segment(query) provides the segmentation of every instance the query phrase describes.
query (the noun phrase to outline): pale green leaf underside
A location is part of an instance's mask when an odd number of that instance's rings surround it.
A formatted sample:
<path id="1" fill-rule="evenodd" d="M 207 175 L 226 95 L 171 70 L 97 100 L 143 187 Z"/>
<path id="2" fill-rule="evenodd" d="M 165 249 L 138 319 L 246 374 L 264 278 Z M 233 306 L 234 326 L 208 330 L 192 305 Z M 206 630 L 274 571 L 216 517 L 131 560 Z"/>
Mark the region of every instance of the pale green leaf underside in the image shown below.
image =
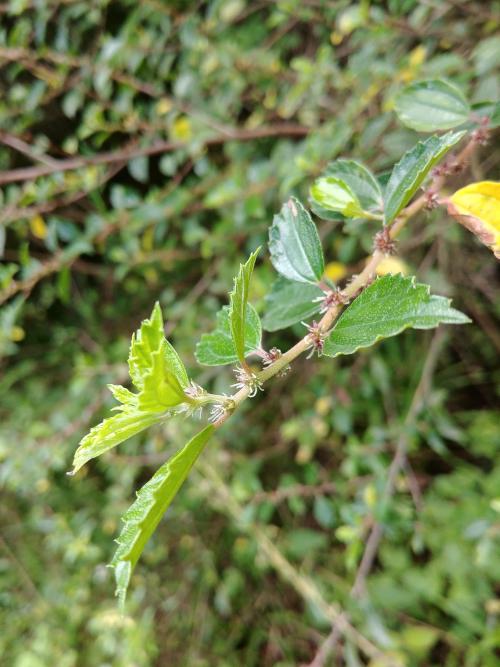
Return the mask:
<path id="1" fill-rule="evenodd" d="M 165 339 L 163 318 L 160 306 L 156 301 L 151 317 L 143 321 L 140 328 L 132 337 L 129 355 L 129 370 L 132 381 L 138 390 L 142 390 L 144 375 L 153 368 L 153 363 L 157 364 L 159 360 L 153 361 L 153 354 L 161 350 L 163 358 L 163 366 L 178 378 L 180 384 L 184 387 L 188 386 L 189 381 L 185 367 L 172 345 Z"/>
<path id="2" fill-rule="evenodd" d="M 74 456 L 73 473 L 77 472 L 85 463 L 114 447 L 175 412 L 177 407 L 189 400 L 184 391 L 189 381 L 183 364 L 174 349 L 164 337 L 163 320 L 160 307 L 156 302 L 150 318 L 142 322 L 141 327 L 132 338 L 129 359 L 130 376 L 139 393 L 134 393 L 123 387 L 116 385 L 109 385 L 112 395 L 122 404 L 113 409 L 119 413 L 97 425 L 82 439 Z"/>
<path id="3" fill-rule="evenodd" d="M 273 284 L 271 291 L 266 297 L 266 306 L 262 324 L 264 329 L 271 332 L 283 329 L 303 320 L 306 320 L 318 312 L 320 308 L 320 303 L 314 300 L 324 295 L 321 289 L 315 285 L 293 282 L 280 278 Z"/>
<path id="4" fill-rule="evenodd" d="M 81 441 L 75 453 L 73 463 L 73 473 L 75 473 L 90 460 L 97 457 L 161 420 L 166 414 L 155 414 L 139 411 L 137 407 L 133 406 L 104 420 L 92 429 Z"/>
<path id="5" fill-rule="evenodd" d="M 229 364 L 237 362 L 238 358 L 231 331 L 229 319 L 229 306 L 224 306 L 217 314 L 217 327 L 213 332 L 203 335 L 196 347 L 195 355 L 198 362 L 205 365 L 214 366 Z M 245 356 L 260 347 L 262 331 L 260 319 L 254 307 L 248 302 L 245 323 Z"/>
<path id="6" fill-rule="evenodd" d="M 381 211 L 383 207 L 383 198 L 380 186 L 374 175 L 362 164 L 354 160 L 346 159 L 338 159 L 328 164 L 323 175 L 327 177 L 330 176 L 342 180 L 350 189 L 353 192 L 360 203 L 362 209 L 372 212 Z"/>
<path id="7" fill-rule="evenodd" d="M 253 253 L 252 253 L 246 263 L 240 265 L 239 273 L 234 280 L 234 287 L 230 294 L 229 315 L 229 323 L 235 350 L 237 355 L 237 359 L 242 363 L 244 362 L 246 349 L 245 343 L 247 312 L 248 295 L 251 276 L 260 247 Z"/>
<path id="8" fill-rule="evenodd" d="M 422 183 L 429 172 L 450 149 L 464 136 L 465 132 L 450 132 L 441 136 L 431 136 L 422 142 L 418 142 L 413 148 L 409 150 L 393 168 L 385 193 L 385 224 L 389 223 L 395 218 L 411 199 Z"/>
<path id="9" fill-rule="evenodd" d="M 214 426 L 209 425 L 191 439 L 177 454 L 167 461 L 139 491 L 135 501 L 123 516 L 124 526 L 120 535 L 117 540 L 118 546 L 111 564 L 115 568 L 116 593 L 119 598 L 120 604 L 124 604 L 127 590 L 133 570 L 146 544 L 201 453 L 214 430 Z"/>
<path id="10" fill-rule="evenodd" d="M 324 271 L 324 261 L 322 248 L 316 227 L 307 211 L 297 199 L 292 197 L 289 201 L 284 204 L 280 212 L 274 216 L 272 225 L 269 231 L 269 248 L 273 265 L 279 273 L 290 280 L 315 284 L 321 279 Z"/>
<path id="11" fill-rule="evenodd" d="M 347 217 L 362 217 L 364 212 L 358 198 L 346 183 L 337 177 L 327 176 L 316 180 L 310 190 L 310 196 L 317 204 L 325 209 L 337 212 Z"/>
<path id="12" fill-rule="evenodd" d="M 327 356 L 334 357 L 353 353 L 362 348 L 369 347 L 381 339 L 396 335 L 408 328 L 423 329 L 434 328 L 441 323 L 452 324 L 462 324 L 470 322 L 469 318 L 458 310 L 450 307 L 450 300 L 444 297 L 430 295 L 429 286 L 415 283 L 414 277 L 404 277 L 400 275 L 387 275 L 378 279 L 361 293 L 341 315 L 325 343 L 323 353 Z"/>
<path id="13" fill-rule="evenodd" d="M 403 124 L 418 131 L 433 131 L 450 129 L 461 125 L 467 121 L 470 113 L 470 106 L 460 89 L 448 82 L 439 79 L 416 82 L 412 83 L 406 87 L 396 96 L 395 103 L 396 113 Z"/>

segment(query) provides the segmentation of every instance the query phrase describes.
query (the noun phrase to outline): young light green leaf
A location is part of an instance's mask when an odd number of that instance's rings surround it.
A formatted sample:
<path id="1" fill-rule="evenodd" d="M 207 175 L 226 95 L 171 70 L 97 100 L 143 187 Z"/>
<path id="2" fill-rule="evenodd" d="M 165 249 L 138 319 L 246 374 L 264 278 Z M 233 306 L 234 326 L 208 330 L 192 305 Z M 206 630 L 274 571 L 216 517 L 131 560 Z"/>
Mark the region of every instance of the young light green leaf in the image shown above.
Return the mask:
<path id="1" fill-rule="evenodd" d="M 269 233 L 269 248 L 272 262 L 277 271 L 286 278 L 299 282 L 316 284 L 321 278 L 324 270 L 324 263 L 323 252 L 317 230 L 309 214 L 299 201 L 292 197 L 283 206 L 279 214 L 275 215 Z"/>
<path id="2" fill-rule="evenodd" d="M 435 328 L 439 323 L 460 324 L 470 322 L 469 318 L 458 310 L 450 307 L 450 299 L 438 296 L 431 296 L 429 286 L 415 283 L 415 278 L 398 275 L 387 275 L 378 279 L 361 293 L 341 315 L 325 342 L 323 352 L 326 356 L 335 357 L 339 355 L 351 354 L 362 348 L 369 347 L 379 340 L 396 335 L 408 328 L 423 329 Z"/>
<path id="3" fill-rule="evenodd" d="M 450 132 L 441 136 L 432 136 L 422 142 L 418 142 L 413 148 L 409 150 L 393 168 L 385 193 L 385 224 L 390 223 L 408 203 L 420 186 L 429 172 L 446 153 L 464 136 L 465 132 Z"/>
<path id="4" fill-rule="evenodd" d="M 407 86 L 396 96 L 395 103 L 396 113 L 403 124 L 415 130 L 427 132 L 449 129 L 456 127 L 467 121 L 470 113 L 470 107 L 465 97 L 459 88 L 444 80 L 437 79 L 411 83 Z"/>
<path id="5" fill-rule="evenodd" d="M 163 318 L 160 305 L 156 301 L 151 317 L 143 321 L 140 328 L 132 337 L 129 355 L 129 370 L 132 381 L 138 390 L 142 389 L 145 375 L 153 370 L 153 365 L 162 366 L 176 376 L 182 386 L 186 387 L 189 381 L 185 367 L 172 345 L 165 339 Z M 152 355 L 161 351 L 162 364 L 158 359 L 154 360 Z"/>
<path id="6" fill-rule="evenodd" d="M 238 358 L 231 331 L 229 317 L 229 306 L 225 306 L 216 314 L 217 324 L 216 329 L 212 332 L 202 336 L 196 347 L 195 356 L 199 363 L 210 366 L 215 366 L 236 363 Z M 259 316 L 254 307 L 248 302 L 245 323 L 245 356 L 259 348 L 261 344 L 262 329 Z"/>
<path id="7" fill-rule="evenodd" d="M 214 426 L 209 425 L 191 439 L 177 454 L 167 461 L 139 491 L 135 501 L 123 516 L 124 526 L 117 541 L 118 545 L 111 564 L 115 571 L 116 591 L 121 606 L 123 607 L 132 572 L 146 544 L 201 453 L 214 430 Z"/>
<path id="8" fill-rule="evenodd" d="M 245 264 L 241 264 L 239 272 L 234 281 L 234 287 L 230 294 L 229 317 L 229 321 L 232 337 L 238 360 L 244 364 L 246 349 L 245 342 L 246 330 L 248 294 L 250 281 L 256 259 L 260 250 L 260 246 L 249 258 Z"/>
<path id="9" fill-rule="evenodd" d="M 130 406 L 124 405 L 120 407 L 120 411 L 110 418 L 104 420 L 92 429 L 81 441 L 75 453 L 73 461 L 73 469 L 71 474 L 75 474 L 78 470 L 90 460 L 99 456 L 105 452 L 144 430 L 164 418 L 165 414 L 143 412 L 139 410 L 136 403 Z"/>
<path id="10" fill-rule="evenodd" d="M 342 180 L 350 189 L 355 195 L 360 203 L 362 209 L 369 212 L 381 212 L 383 208 L 383 198 L 381 188 L 373 173 L 362 164 L 354 160 L 346 159 L 338 159 L 328 164 L 323 175 L 327 177 L 333 177 Z"/>
<path id="11" fill-rule="evenodd" d="M 340 179 L 332 176 L 318 178 L 310 189 L 310 195 L 313 201 L 325 209 L 334 211 L 340 213 L 346 217 L 364 217 L 365 213 L 357 197 L 348 185 Z"/>
<path id="12" fill-rule="evenodd" d="M 318 312 L 321 305 L 317 300 L 325 295 L 318 286 L 288 281 L 280 277 L 273 285 L 270 292 L 266 297 L 266 308 L 262 323 L 265 330 L 271 332 L 286 328 L 296 323 L 309 318 Z"/>
<path id="13" fill-rule="evenodd" d="M 84 464 L 152 425 L 173 414 L 192 400 L 184 391 L 189 382 L 185 368 L 174 349 L 164 337 L 163 320 L 159 304 L 156 302 L 150 319 L 143 321 L 140 328 L 132 338 L 129 356 L 129 367 L 132 380 L 139 392 L 134 393 L 123 387 L 115 385 L 108 385 L 113 395 L 121 404 L 113 409 L 120 413 L 105 420 L 91 430 L 81 441 L 74 455 L 72 474 L 76 473 Z"/>

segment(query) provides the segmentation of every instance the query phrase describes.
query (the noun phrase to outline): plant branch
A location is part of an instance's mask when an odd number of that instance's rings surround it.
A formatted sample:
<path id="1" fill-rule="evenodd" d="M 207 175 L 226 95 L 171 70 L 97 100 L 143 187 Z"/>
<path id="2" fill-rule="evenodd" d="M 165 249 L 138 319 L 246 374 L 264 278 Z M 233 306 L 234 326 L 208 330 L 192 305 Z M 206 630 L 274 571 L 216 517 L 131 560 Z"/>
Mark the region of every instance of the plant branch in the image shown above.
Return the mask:
<path id="1" fill-rule="evenodd" d="M 0 173 L 0 185 L 30 180 L 60 172 L 81 169 L 93 165 L 109 164 L 122 162 L 126 164 L 131 159 L 141 156 L 149 156 L 172 151 L 187 147 L 186 143 L 182 142 L 161 140 L 154 142 L 148 146 L 139 146 L 135 140 L 121 149 L 101 153 L 88 157 L 78 157 L 61 160 L 53 160 L 52 164 L 16 169 Z M 280 136 L 305 136 L 311 131 L 307 127 L 292 123 L 281 123 L 274 125 L 263 126 L 251 129 L 243 128 L 225 128 L 223 133 L 207 138 L 204 143 L 205 146 L 219 145 L 231 140 L 238 141 L 249 141 L 261 138 Z"/>
<path id="2" fill-rule="evenodd" d="M 391 240 L 395 239 L 403 228 L 407 221 L 427 206 L 429 202 L 429 196 L 438 192 L 445 183 L 447 170 L 443 168 L 435 169 L 434 175 L 426 191 L 405 208 L 388 228 L 388 233 Z M 342 300 L 348 303 L 352 299 L 374 279 L 377 268 L 386 255 L 377 249 L 373 253 L 368 259 L 364 268 L 361 273 L 353 277 L 351 281 L 341 292 Z M 291 348 L 256 376 L 261 385 L 289 366 L 294 360 L 311 347 L 311 342 L 307 334 Z M 236 408 L 250 396 L 252 388 L 245 386 L 231 397 L 234 402 L 234 410 L 226 411 L 215 423 L 215 427 L 220 427 L 229 418 Z M 318 326 L 319 330 L 326 334 L 332 326 L 343 308 L 342 304 L 335 304 L 326 311 Z M 459 154 L 453 159 L 453 170 L 464 167 L 472 155 L 477 144 L 474 135 Z"/>

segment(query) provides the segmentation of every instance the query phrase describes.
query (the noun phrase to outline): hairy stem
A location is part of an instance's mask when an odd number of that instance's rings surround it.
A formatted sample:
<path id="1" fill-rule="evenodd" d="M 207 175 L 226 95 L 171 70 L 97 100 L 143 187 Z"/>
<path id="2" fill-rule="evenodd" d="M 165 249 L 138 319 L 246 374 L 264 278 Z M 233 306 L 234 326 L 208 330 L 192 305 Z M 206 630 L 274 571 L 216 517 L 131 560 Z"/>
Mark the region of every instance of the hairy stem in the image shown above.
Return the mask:
<path id="1" fill-rule="evenodd" d="M 428 193 L 437 193 L 445 183 L 446 178 L 444 170 L 439 170 L 432 179 L 426 191 L 405 208 L 388 228 L 391 241 L 396 238 L 407 222 L 411 218 L 425 208 L 429 201 Z M 368 260 L 363 270 L 351 280 L 341 293 L 347 303 L 351 300 L 372 281 L 376 274 L 376 269 L 386 255 L 379 250 L 375 250 Z M 257 374 L 258 381 L 263 384 L 288 366 L 299 356 L 311 347 L 311 342 L 307 333 L 302 339 L 266 368 Z M 231 396 L 235 407 L 230 411 L 226 411 L 215 424 L 216 428 L 220 427 L 231 415 L 249 396 L 252 391 L 250 387 L 246 386 Z M 324 333 L 328 332 L 338 317 L 343 307 L 341 304 L 334 304 L 324 315 L 319 324 L 319 329 Z M 454 161 L 454 166 L 465 166 L 472 155 L 477 144 L 473 136 L 468 143 L 456 157 Z"/>

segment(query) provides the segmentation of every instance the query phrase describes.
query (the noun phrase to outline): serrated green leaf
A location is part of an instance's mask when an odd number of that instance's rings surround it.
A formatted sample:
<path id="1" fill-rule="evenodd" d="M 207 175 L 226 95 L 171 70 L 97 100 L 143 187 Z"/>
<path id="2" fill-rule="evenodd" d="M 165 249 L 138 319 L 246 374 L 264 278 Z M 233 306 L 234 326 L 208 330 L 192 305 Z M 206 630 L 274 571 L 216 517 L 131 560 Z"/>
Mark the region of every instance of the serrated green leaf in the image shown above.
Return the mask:
<path id="1" fill-rule="evenodd" d="M 209 425 L 196 435 L 174 456 L 161 466 L 151 479 L 139 490 L 135 501 L 123 516 L 124 526 L 117 541 L 118 547 L 114 555 L 111 565 L 115 569 L 116 593 L 122 606 L 124 605 L 127 590 L 133 570 L 146 544 L 180 488 L 213 432 L 215 426 Z"/>
<path id="2" fill-rule="evenodd" d="M 215 366 L 229 364 L 237 362 L 238 358 L 231 331 L 229 317 L 229 306 L 224 306 L 217 314 L 217 327 L 213 332 L 203 335 L 196 347 L 195 356 L 199 363 L 210 366 Z M 248 302 L 245 323 L 245 357 L 261 346 L 262 329 L 259 316 L 254 307 Z"/>
<path id="3" fill-rule="evenodd" d="M 334 177 L 343 181 L 355 195 L 360 203 L 362 209 L 369 212 L 382 211 L 383 207 L 383 198 L 381 188 L 373 173 L 362 164 L 354 160 L 346 159 L 338 159 L 328 164 L 323 175 L 327 177 Z"/>
<path id="4" fill-rule="evenodd" d="M 143 321 L 140 328 L 132 337 L 128 361 L 130 375 L 134 384 L 138 390 L 142 389 L 145 374 L 151 371 L 153 363 L 158 364 L 158 359 L 153 362 L 153 354 L 161 350 L 163 358 L 163 365 L 168 371 L 176 376 L 182 386 L 187 387 L 189 380 L 185 367 L 172 345 L 165 339 L 163 318 L 160 305 L 156 301 L 151 317 Z"/>
<path id="5" fill-rule="evenodd" d="M 316 180 L 310 190 L 310 196 L 315 202 L 325 209 L 337 212 L 347 217 L 364 217 L 364 212 L 360 203 L 357 197 L 347 184 L 339 178 L 328 176 Z"/>
<path id="6" fill-rule="evenodd" d="M 279 214 L 275 215 L 269 233 L 269 248 L 272 262 L 277 271 L 286 278 L 299 282 L 316 284 L 321 278 L 324 270 L 324 262 L 323 253 L 317 230 L 309 214 L 299 201 L 293 197 L 283 205 Z"/>
<path id="7" fill-rule="evenodd" d="M 104 420 L 92 429 L 81 441 L 74 455 L 72 475 L 90 460 L 99 456 L 114 447 L 158 422 L 165 417 L 165 414 L 141 412 L 135 404 L 130 406 L 121 406 L 121 411 L 111 417 Z"/>
<path id="8" fill-rule="evenodd" d="M 454 128 L 466 122 L 470 113 L 470 106 L 460 89 L 445 80 L 434 79 L 411 83 L 407 86 L 395 97 L 395 111 L 403 124 L 415 130 L 427 132 Z"/>
<path id="9" fill-rule="evenodd" d="M 141 327 L 132 338 L 129 356 L 129 367 L 132 380 L 139 392 L 135 394 L 124 387 L 116 385 L 107 385 L 120 405 L 113 408 L 120 413 L 105 420 L 91 430 L 81 441 L 74 455 L 72 474 L 76 473 L 85 463 L 109 450 L 152 425 L 173 414 L 192 400 L 184 391 L 189 382 L 184 366 L 174 349 L 164 337 L 163 320 L 159 304 L 156 303 L 150 318 L 142 322 Z"/>
<path id="10" fill-rule="evenodd" d="M 234 287 L 230 294 L 229 319 L 231 333 L 238 360 L 244 364 L 246 349 L 245 343 L 247 312 L 248 294 L 250 281 L 256 259 L 260 250 L 260 246 L 249 258 L 245 264 L 241 264 L 238 274 L 234 281 Z"/>
<path id="11" fill-rule="evenodd" d="M 309 318 L 318 312 L 321 304 L 315 300 L 324 295 L 321 289 L 315 285 L 293 282 L 280 278 L 273 285 L 270 292 L 266 297 L 266 306 L 262 324 L 266 331 L 276 331 L 290 326 L 296 323 Z"/>
<path id="12" fill-rule="evenodd" d="M 390 223 L 408 203 L 418 189 L 433 166 L 464 136 L 465 132 L 450 132 L 441 136 L 432 136 L 422 142 L 418 142 L 413 148 L 409 150 L 393 168 L 385 193 L 385 224 Z"/>
<path id="13" fill-rule="evenodd" d="M 323 352 L 326 356 L 335 357 L 339 355 L 351 354 L 362 348 L 369 347 L 379 340 L 396 335 L 407 328 L 424 329 L 435 328 L 439 323 L 460 324 L 470 322 L 469 318 L 458 310 L 450 307 L 450 299 L 438 296 L 431 296 L 429 286 L 415 283 L 415 277 L 404 277 L 400 275 L 387 275 L 378 279 L 361 293 L 341 315 L 325 342 Z"/>

